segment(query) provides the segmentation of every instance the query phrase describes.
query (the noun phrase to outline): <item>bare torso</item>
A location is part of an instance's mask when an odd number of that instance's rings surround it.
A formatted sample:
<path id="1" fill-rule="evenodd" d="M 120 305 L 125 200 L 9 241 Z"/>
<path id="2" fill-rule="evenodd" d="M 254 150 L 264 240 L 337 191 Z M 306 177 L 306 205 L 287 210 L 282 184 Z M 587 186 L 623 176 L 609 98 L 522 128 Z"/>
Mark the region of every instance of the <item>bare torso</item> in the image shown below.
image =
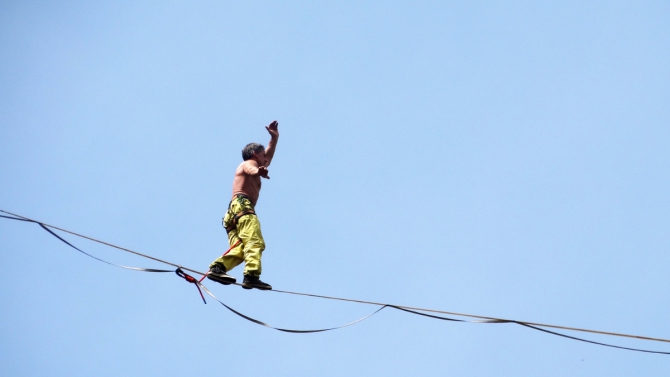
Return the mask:
<path id="1" fill-rule="evenodd" d="M 241 163 L 236 170 L 232 190 L 233 197 L 237 194 L 243 194 L 248 197 L 254 206 L 256 205 L 261 187 L 261 177 L 257 175 L 253 176 L 249 174 L 250 169 L 258 169 L 258 163 L 253 160 L 248 160 Z"/>
<path id="2" fill-rule="evenodd" d="M 261 187 L 261 178 L 269 179 L 267 166 L 269 166 L 273 158 L 279 134 L 277 121 L 274 121 L 266 128 L 271 136 L 267 149 L 262 148 L 253 152 L 253 156 L 249 159 L 247 159 L 239 165 L 235 173 L 232 192 L 233 197 L 237 194 L 242 194 L 246 195 L 254 206 L 256 205 Z"/>

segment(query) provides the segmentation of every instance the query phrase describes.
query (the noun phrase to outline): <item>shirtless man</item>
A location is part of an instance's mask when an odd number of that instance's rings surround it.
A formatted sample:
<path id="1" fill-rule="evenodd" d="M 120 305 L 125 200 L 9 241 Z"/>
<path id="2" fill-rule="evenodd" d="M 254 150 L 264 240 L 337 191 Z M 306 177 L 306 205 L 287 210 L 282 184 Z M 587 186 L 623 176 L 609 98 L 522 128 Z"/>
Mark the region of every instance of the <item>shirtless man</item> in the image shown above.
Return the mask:
<path id="1" fill-rule="evenodd" d="M 223 219 L 223 225 L 228 234 L 229 244 L 232 248 L 225 254 L 214 261 L 211 265 L 207 276 L 210 279 L 226 285 L 235 283 L 236 279 L 226 273 L 244 261 L 245 265 L 242 287 L 246 289 L 256 288 L 263 290 L 271 290 L 272 286 L 259 280 L 261 272 L 261 258 L 265 245 L 261 232 L 260 224 L 254 209 L 258 199 L 261 186 L 261 178 L 269 179 L 268 168 L 274 155 L 279 135 L 277 121 L 273 121 L 266 129 L 272 137 L 266 150 L 263 145 L 255 143 L 248 144 L 242 151 L 243 161 L 236 170 L 233 184 L 232 197 L 226 214 Z"/>

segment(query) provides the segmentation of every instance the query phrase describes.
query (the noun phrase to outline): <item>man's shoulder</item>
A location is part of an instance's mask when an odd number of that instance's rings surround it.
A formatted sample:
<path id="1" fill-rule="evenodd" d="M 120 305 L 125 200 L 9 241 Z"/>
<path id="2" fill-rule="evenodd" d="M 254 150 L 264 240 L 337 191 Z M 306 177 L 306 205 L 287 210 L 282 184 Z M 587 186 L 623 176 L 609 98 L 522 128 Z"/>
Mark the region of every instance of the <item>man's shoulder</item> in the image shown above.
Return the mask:
<path id="1" fill-rule="evenodd" d="M 246 173 L 245 168 L 254 167 L 258 167 L 258 164 L 253 160 L 248 160 L 244 161 L 237 167 L 236 172 L 237 175 L 246 175 Z"/>

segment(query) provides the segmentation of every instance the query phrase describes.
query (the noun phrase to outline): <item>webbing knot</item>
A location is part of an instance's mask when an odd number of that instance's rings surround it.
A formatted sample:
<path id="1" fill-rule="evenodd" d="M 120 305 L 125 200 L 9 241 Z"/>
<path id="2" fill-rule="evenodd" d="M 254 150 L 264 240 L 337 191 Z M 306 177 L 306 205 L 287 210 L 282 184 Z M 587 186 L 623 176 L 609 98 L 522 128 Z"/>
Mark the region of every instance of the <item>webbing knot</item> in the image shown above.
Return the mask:
<path id="1" fill-rule="evenodd" d="M 200 288 L 200 283 L 198 280 L 184 272 L 181 267 L 180 267 L 175 270 L 176 274 L 180 277 L 187 281 L 187 282 L 195 284 L 202 298 L 204 303 L 206 304 L 206 301 L 202 292 Z"/>

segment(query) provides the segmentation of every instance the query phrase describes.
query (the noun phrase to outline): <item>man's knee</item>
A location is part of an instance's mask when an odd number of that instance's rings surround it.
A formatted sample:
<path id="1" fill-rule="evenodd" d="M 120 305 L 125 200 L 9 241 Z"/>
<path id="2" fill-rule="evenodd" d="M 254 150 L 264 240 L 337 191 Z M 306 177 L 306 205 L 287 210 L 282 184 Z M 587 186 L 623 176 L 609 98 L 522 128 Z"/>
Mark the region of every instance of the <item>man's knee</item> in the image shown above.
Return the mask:
<path id="1" fill-rule="evenodd" d="M 265 249 L 266 245 L 263 239 L 254 239 L 252 240 L 247 241 L 249 242 L 245 242 L 245 249 L 248 250 L 257 250 L 261 252 Z"/>

